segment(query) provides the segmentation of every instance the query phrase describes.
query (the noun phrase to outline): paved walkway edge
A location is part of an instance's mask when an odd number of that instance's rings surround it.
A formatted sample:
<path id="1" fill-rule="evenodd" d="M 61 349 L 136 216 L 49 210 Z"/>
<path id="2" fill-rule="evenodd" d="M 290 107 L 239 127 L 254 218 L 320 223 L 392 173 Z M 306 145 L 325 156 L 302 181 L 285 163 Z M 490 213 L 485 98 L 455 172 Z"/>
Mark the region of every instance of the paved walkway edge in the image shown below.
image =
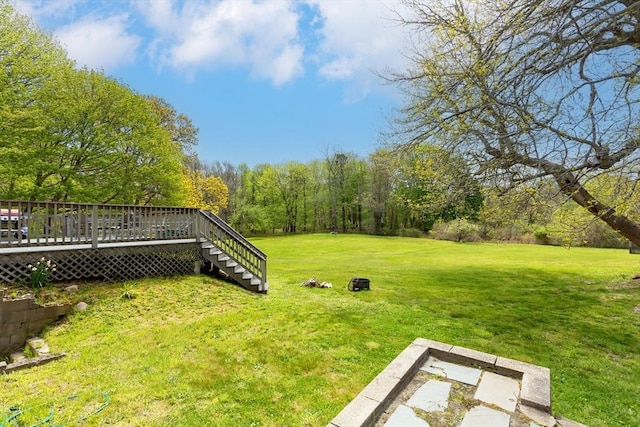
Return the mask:
<path id="1" fill-rule="evenodd" d="M 551 392 L 550 369 L 469 349 L 422 338 L 417 338 L 404 350 L 377 376 L 329 423 L 326 427 L 372 427 L 391 403 L 411 380 L 430 355 L 443 361 L 487 369 L 501 375 L 510 376 L 522 381 L 520 400 L 520 404 L 551 414 Z"/>

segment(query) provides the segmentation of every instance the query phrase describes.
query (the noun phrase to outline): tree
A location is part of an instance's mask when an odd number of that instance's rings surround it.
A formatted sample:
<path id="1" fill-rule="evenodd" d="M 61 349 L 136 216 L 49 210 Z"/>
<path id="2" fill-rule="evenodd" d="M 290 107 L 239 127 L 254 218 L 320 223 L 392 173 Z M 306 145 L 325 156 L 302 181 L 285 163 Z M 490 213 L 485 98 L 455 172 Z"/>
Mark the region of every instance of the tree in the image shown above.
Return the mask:
<path id="1" fill-rule="evenodd" d="M 205 175 L 205 173 L 199 170 L 192 170 L 186 169 L 182 179 L 185 181 L 184 186 L 187 190 L 187 197 L 186 204 L 189 206 L 209 210 L 216 214 L 218 214 L 222 208 L 226 207 L 228 202 L 228 190 L 225 184 L 219 177 L 212 175 Z"/>
<path id="2" fill-rule="evenodd" d="M 235 210 L 236 204 L 236 193 L 240 190 L 241 184 L 241 170 L 228 162 L 223 162 L 217 161 L 204 167 L 205 174 L 218 176 L 226 186 L 228 190 L 228 203 L 226 207 L 222 207 L 219 213 L 219 215 L 222 219 L 227 220 L 230 218 Z"/>
<path id="3" fill-rule="evenodd" d="M 640 160 L 640 140 L 636 123 L 639 111 L 638 56 L 640 45 L 640 9 L 636 1 L 612 0 L 477 1 L 449 0 L 434 1 L 405 0 L 410 12 L 400 19 L 415 30 L 417 40 L 412 57 L 413 68 L 388 77 L 404 88 L 408 102 L 399 117 L 395 134 L 405 146 L 430 141 L 453 151 L 458 151 L 475 164 L 475 171 L 498 186 L 507 187 L 550 177 L 567 200 L 572 200 L 634 243 L 640 244 L 640 225 L 617 207 L 636 190 Z M 586 183 L 602 174 L 621 183 L 616 199 L 607 204 L 588 189 Z"/>
<path id="4" fill-rule="evenodd" d="M 46 119 L 41 120 L 41 132 L 23 148 L 23 154 L 32 166 L 23 173 L 32 174 L 32 185 L 27 195 L 29 199 L 42 200 L 141 204 L 168 203 L 184 203 L 181 177 L 182 161 L 180 147 L 174 144 L 168 131 L 160 124 L 155 111 L 145 99 L 113 79 L 94 71 L 70 69 L 61 69 L 56 76 L 48 79 L 41 90 L 39 102 Z"/>
<path id="5" fill-rule="evenodd" d="M 362 160 L 352 153 L 336 152 L 325 156 L 325 164 L 327 171 L 327 183 L 331 206 L 331 225 L 332 231 L 338 231 L 338 222 L 342 232 L 347 232 L 351 228 L 361 229 L 362 215 L 362 205 L 364 198 L 366 182 L 364 181 L 366 169 Z"/>
<path id="6" fill-rule="evenodd" d="M 382 234 L 385 223 L 385 219 L 389 206 L 389 201 L 393 192 L 395 169 L 393 159 L 393 154 L 384 149 L 378 149 L 369 156 L 369 174 L 371 183 L 368 200 L 369 207 L 373 216 L 373 234 Z"/>
<path id="7" fill-rule="evenodd" d="M 0 181 L 0 193 L 3 197 L 14 198 L 21 197 L 31 181 L 24 176 L 25 166 L 30 163 L 30 159 L 25 157 L 25 150 L 41 133 L 45 117 L 38 101 L 43 84 L 61 69 L 69 69 L 74 65 L 67 57 L 66 52 L 55 42 L 51 36 L 40 31 L 28 18 L 18 14 L 5 0 L 0 0 L 0 159 L 0 173 L 2 177 Z"/>
<path id="8" fill-rule="evenodd" d="M 396 197 L 408 208 L 411 219 L 410 227 L 421 228 L 428 232 L 438 218 L 447 221 L 462 218 L 476 219 L 477 214 L 482 204 L 482 197 L 479 184 L 473 178 L 461 156 L 449 153 L 436 146 L 425 144 L 415 145 L 412 151 L 402 152 L 398 154 Z"/>
<path id="9" fill-rule="evenodd" d="M 171 140 L 175 143 L 186 156 L 195 156 L 193 149 L 198 142 L 198 134 L 199 130 L 193 124 L 190 118 L 183 114 L 179 114 L 172 105 L 165 100 L 159 97 L 151 95 L 144 96 L 156 113 L 159 125 L 168 130 L 171 136 Z M 197 163 L 197 157 L 193 160 Z"/>
<path id="10" fill-rule="evenodd" d="M 182 176 L 182 144 L 177 143 L 154 104 L 115 80 L 94 71 L 76 69 L 63 50 L 47 35 L 0 0 L 0 152 L 1 164 L 0 197 L 39 200 L 140 204 L 182 204 L 185 199 Z"/>

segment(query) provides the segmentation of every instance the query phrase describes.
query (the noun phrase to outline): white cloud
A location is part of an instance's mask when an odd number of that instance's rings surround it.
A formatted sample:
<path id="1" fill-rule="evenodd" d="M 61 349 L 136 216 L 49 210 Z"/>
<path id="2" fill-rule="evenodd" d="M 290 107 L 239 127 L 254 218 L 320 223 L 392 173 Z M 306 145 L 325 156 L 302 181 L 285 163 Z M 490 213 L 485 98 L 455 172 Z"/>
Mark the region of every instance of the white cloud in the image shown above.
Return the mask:
<path id="1" fill-rule="evenodd" d="M 149 0 L 138 5 L 146 18 L 149 25 L 155 29 L 159 37 L 152 45 L 152 51 L 163 64 L 192 73 L 201 67 L 242 66 L 248 67 L 253 76 L 270 79 L 276 85 L 284 83 L 302 74 L 303 70 L 302 64 L 304 49 L 298 40 L 298 17 L 293 2 L 271 1 L 262 2 L 227 0 L 211 2 L 190 2 L 182 4 L 164 0 L 158 2 Z M 173 7 L 182 5 L 182 9 Z"/>
<path id="2" fill-rule="evenodd" d="M 401 7 L 399 1 L 393 0 L 380 1 L 374 0 L 340 1 L 330 0 L 308 0 L 318 9 L 322 20 L 320 45 L 318 49 L 319 74 L 329 80 L 349 81 L 354 82 L 348 93 L 352 101 L 365 96 L 376 82 L 375 72 L 383 73 L 387 67 L 402 67 L 405 61 L 401 51 L 406 46 L 407 36 L 406 30 L 396 24 L 394 10 Z"/>
<path id="3" fill-rule="evenodd" d="M 52 30 L 78 64 L 110 71 L 119 66 L 139 60 L 136 55 L 146 54 L 157 65 L 178 70 L 192 76 L 201 70 L 235 67 L 245 68 L 255 78 L 270 80 L 274 85 L 280 85 L 304 75 L 304 65 L 314 65 L 318 75 L 327 80 L 343 82 L 349 86 L 346 90 L 350 101 L 355 101 L 367 95 L 373 86 L 379 86 L 374 72 L 383 72 L 388 67 L 402 69 L 406 61 L 401 52 L 407 42 L 405 29 L 395 24 L 393 9 L 401 7 L 400 0 L 208 0 L 188 1 L 166 0 L 134 0 L 115 2 L 111 0 L 10 0 L 22 11 Z"/>
<path id="4" fill-rule="evenodd" d="M 58 18 L 66 15 L 73 14 L 77 7 L 85 2 L 85 0 L 9 0 L 20 13 L 30 16 L 37 21 L 48 18 Z"/>
<path id="5" fill-rule="evenodd" d="M 68 52 L 70 57 L 77 61 L 80 66 L 86 66 L 93 69 L 103 68 L 107 71 L 112 70 L 122 65 L 134 62 L 137 53 L 142 41 L 140 36 L 128 33 L 128 14 L 119 14 L 104 19 L 88 17 L 57 29 L 54 34 Z"/>

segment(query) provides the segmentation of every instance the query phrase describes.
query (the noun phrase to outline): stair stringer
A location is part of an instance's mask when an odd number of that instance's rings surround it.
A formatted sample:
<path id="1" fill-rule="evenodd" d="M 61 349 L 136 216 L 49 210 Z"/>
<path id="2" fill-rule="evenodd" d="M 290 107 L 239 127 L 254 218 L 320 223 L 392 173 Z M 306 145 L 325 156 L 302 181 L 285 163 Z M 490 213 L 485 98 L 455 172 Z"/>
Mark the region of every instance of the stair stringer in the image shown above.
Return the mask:
<path id="1" fill-rule="evenodd" d="M 230 256 L 210 241 L 201 242 L 202 253 L 203 257 L 222 271 L 232 280 L 244 288 L 251 291 L 261 293 L 266 293 L 268 289 L 268 282 L 264 282 L 246 269 Z"/>

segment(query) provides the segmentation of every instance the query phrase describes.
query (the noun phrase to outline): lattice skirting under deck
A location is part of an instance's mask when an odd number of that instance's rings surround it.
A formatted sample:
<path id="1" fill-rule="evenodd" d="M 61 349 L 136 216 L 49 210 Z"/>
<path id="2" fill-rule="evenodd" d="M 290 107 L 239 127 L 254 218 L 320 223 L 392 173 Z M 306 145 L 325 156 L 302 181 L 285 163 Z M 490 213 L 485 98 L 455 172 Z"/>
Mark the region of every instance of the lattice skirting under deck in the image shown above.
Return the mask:
<path id="1" fill-rule="evenodd" d="M 56 265 L 56 271 L 51 274 L 52 281 L 59 282 L 77 280 L 99 280 L 110 281 L 123 280 L 144 277 L 154 277 L 193 273 L 197 263 L 202 262 L 198 244 L 176 244 L 174 245 L 162 245 L 74 250 L 50 251 L 40 251 L 28 253 L 6 254 L 0 255 L 0 283 L 13 284 L 19 284 L 28 283 L 30 276 L 29 264 L 34 264 L 43 257 Z"/>

